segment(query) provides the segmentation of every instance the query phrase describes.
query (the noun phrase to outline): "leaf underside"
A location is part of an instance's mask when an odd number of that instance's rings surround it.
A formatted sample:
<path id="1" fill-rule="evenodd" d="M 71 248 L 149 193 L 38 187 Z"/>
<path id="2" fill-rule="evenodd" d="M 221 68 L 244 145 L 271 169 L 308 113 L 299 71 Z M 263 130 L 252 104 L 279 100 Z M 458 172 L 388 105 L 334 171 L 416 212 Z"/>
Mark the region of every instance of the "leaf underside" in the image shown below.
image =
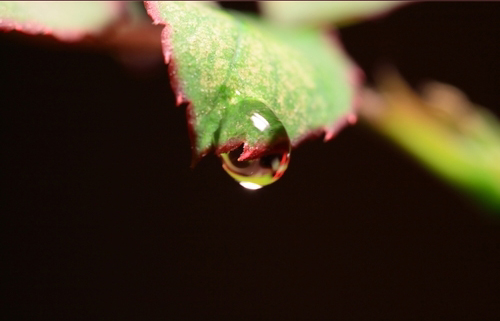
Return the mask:
<path id="1" fill-rule="evenodd" d="M 202 157 L 214 146 L 218 151 L 235 139 L 245 143 L 245 149 L 255 148 L 263 138 L 252 132 L 248 116 L 238 108 L 244 101 L 257 101 L 266 106 L 273 112 L 285 127 L 293 147 L 306 138 L 326 132 L 325 139 L 329 139 L 349 120 L 355 120 L 353 107 L 362 73 L 345 54 L 334 36 L 311 29 L 283 29 L 252 16 L 229 12 L 189 2 L 147 2 L 146 6 L 155 23 L 166 25 L 162 34 L 163 49 L 178 104 L 188 103 L 188 118 L 195 157 Z M 221 136 L 221 122 L 230 117 L 232 121 L 231 130 L 224 128 Z M 254 153 L 252 157 L 259 157 L 258 153 Z M 217 140 L 213 137 L 219 131 Z"/>

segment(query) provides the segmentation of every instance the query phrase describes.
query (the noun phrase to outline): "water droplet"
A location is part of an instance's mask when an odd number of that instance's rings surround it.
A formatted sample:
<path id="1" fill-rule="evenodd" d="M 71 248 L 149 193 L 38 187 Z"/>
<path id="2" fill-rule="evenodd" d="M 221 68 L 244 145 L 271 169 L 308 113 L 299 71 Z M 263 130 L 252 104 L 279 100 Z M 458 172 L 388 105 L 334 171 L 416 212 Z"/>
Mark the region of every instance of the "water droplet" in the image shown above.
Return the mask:
<path id="1" fill-rule="evenodd" d="M 287 168 L 290 158 L 290 149 L 285 151 L 281 150 L 272 151 L 261 157 L 256 159 L 240 161 L 238 159 L 243 151 L 243 144 L 240 147 L 228 153 L 221 154 L 220 156 L 223 161 L 223 167 L 225 171 L 245 188 L 254 190 L 270 184 L 278 180 L 283 175 Z"/>
<path id="2" fill-rule="evenodd" d="M 228 152 L 220 154 L 223 164 L 223 169 L 242 186 L 248 189 L 254 190 L 270 184 L 282 177 L 288 166 L 290 159 L 291 144 L 289 138 L 283 125 L 271 110 L 261 103 L 247 102 L 239 111 L 239 121 L 247 122 L 242 127 L 247 128 L 247 133 L 252 130 L 253 134 L 251 137 L 259 137 L 257 140 L 253 139 L 252 143 L 246 142 L 234 147 Z M 236 124 L 234 122 L 230 128 L 235 128 Z M 241 119 L 243 113 L 245 119 Z M 251 155 L 257 155 L 257 157 Z"/>

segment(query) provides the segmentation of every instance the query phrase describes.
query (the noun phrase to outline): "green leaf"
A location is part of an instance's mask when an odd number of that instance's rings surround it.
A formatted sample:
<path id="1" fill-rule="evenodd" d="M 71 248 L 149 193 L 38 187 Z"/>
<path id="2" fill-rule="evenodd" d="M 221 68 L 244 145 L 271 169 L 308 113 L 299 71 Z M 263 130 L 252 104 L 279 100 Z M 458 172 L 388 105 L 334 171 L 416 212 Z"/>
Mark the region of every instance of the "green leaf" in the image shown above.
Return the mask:
<path id="1" fill-rule="evenodd" d="M 90 33 L 96 33 L 100 31 L 119 16 L 123 8 L 123 3 L 119 1 L 6 1 L 0 1 L 0 29 L 9 30 L 16 30 L 31 34 L 50 34 L 62 40 L 77 40 Z"/>
<path id="2" fill-rule="evenodd" d="M 188 114 L 195 157 L 203 156 L 214 146 L 217 153 L 230 151 L 244 142 L 244 153 L 240 160 L 257 158 L 270 144 L 277 130 L 258 132 L 250 120 L 252 108 L 269 110 L 284 126 L 294 147 L 306 138 L 326 132 L 325 139 L 330 139 L 348 119 L 354 122 L 353 106 L 356 89 L 361 73 L 344 53 L 339 44 L 332 36 L 308 29 L 282 29 L 251 16 L 229 12 L 188 2 L 147 2 L 147 7 L 156 24 L 166 24 L 162 34 L 163 48 L 173 87 L 178 97 L 178 104 L 188 102 Z"/>
<path id="3" fill-rule="evenodd" d="M 258 3 L 265 16 L 269 19 L 277 22 L 281 24 L 292 25 L 299 25 L 303 24 L 312 25 L 323 25 L 327 23 L 343 24 L 383 14 L 407 2 L 397 1 L 263 1 Z"/>

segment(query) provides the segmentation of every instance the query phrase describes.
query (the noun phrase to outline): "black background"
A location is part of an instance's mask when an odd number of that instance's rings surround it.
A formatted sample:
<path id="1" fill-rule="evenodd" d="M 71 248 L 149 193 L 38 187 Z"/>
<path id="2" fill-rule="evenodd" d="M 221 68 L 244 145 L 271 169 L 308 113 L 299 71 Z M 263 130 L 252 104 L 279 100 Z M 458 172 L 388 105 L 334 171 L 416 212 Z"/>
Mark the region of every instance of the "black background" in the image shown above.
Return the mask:
<path id="1" fill-rule="evenodd" d="M 176 108 L 164 65 L 159 64 L 149 75 L 136 76 L 108 54 L 82 50 L 71 45 L 40 46 L 15 32 L 0 34 L 1 204 L 3 224 L 2 287 L 6 295 L 1 313 L 4 320 L 41 319 L 90 320 L 100 319 L 167 320 L 214 319 L 460 320 L 493 320 L 500 317 L 500 223 L 383 138 L 360 124 L 346 129 L 333 142 L 309 141 L 293 152 L 289 170 L 278 183 L 258 191 L 247 191 L 238 186 L 221 168 L 219 160 L 213 154 L 202 160 L 194 170 L 190 169 L 190 150 L 184 108 Z M 462 88 L 472 100 L 499 113 L 500 3 L 420 3 L 405 7 L 385 18 L 349 27 L 340 31 L 347 50 L 370 76 L 380 64 L 393 63 L 414 86 L 431 78 Z M 245 8 L 240 4 L 225 4 L 229 7 Z"/>

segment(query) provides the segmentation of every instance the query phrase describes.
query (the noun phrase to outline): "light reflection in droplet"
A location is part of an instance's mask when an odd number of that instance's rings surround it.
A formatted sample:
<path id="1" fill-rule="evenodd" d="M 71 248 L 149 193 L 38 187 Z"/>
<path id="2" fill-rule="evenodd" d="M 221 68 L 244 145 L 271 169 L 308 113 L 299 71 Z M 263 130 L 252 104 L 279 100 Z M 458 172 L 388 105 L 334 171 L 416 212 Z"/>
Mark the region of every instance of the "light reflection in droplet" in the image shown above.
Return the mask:
<path id="1" fill-rule="evenodd" d="M 270 126 L 269 122 L 261 115 L 257 113 L 254 113 L 251 117 L 251 119 L 255 127 L 259 129 L 261 131 L 263 131 Z"/>
<path id="2" fill-rule="evenodd" d="M 252 190 L 256 190 L 261 188 L 262 186 L 255 183 L 249 182 L 239 182 L 241 186 L 242 186 L 247 189 Z"/>

